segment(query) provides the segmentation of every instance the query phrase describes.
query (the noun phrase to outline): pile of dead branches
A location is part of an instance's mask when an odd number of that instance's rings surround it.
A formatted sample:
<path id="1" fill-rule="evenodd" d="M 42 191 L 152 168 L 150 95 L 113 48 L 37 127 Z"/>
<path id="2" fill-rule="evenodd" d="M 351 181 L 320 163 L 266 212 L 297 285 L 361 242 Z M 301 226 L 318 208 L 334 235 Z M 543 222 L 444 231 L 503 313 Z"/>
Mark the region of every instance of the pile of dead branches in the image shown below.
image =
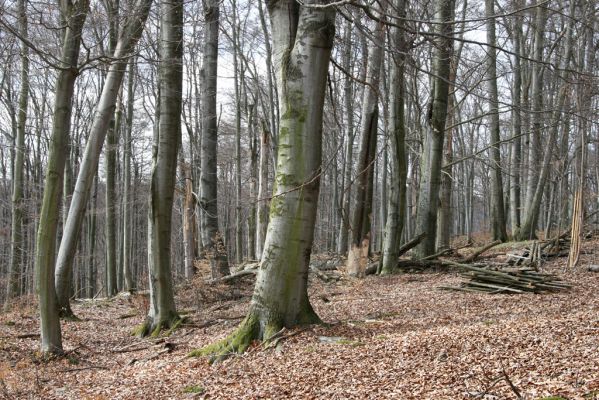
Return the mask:
<path id="1" fill-rule="evenodd" d="M 555 275 L 538 272 L 536 269 L 527 267 L 493 268 L 484 268 L 463 264 L 458 265 L 464 272 L 460 275 L 469 279 L 458 286 L 447 286 L 441 287 L 441 289 L 471 292 L 498 293 L 518 293 L 518 294 L 530 292 L 534 293 L 553 292 L 570 288 L 571 286 Z"/>

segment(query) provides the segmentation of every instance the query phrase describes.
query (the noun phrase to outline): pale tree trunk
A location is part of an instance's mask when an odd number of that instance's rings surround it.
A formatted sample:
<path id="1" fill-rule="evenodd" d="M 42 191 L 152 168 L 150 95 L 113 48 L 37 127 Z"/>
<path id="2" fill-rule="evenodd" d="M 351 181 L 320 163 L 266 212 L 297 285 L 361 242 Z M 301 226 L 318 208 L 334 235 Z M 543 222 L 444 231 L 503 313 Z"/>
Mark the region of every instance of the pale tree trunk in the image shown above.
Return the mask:
<path id="1" fill-rule="evenodd" d="M 496 53 L 494 46 L 496 46 L 494 0 L 485 0 L 485 6 L 487 21 L 487 42 L 489 46 L 486 50 L 487 54 L 486 58 L 488 75 L 487 80 L 489 99 L 490 122 L 491 158 L 492 214 L 491 223 L 493 240 L 507 241 L 506 219 L 505 215 L 501 159 L 500 150 L 500 132 L 499 109 L 497 80 Z"/>
<path id="2" fill-rule="evenodd" d="M 229 274 L 229 267 L 227 254 L 222 234 L 219 230 L 218 220 L 217 191 L 217 111 L 216 103 L 217 83 L 218 37 L 219 33 L 219 5 L 218 0 L 203 0 L 206 29 L 205 33 L 204 62 L 204 90 L 202 98 L 203 110 L 201 157 L 201 173 L 200 182 L 201 186 L 200 203 L 202 211 L 201 218 L 202 226 L 201 233 L 204 251 L 210 262 L 212 278 L 217 278 Z"/>
<path id="3" fill-rule="evenodd" d="M 196 251 L 197 247 L 196 242 L 196 235 L 195 228 L 196 224 L 195 217 L 195 204 L 193 192 L 192 166 L 182 159 L 180 165 L 180 170 L 184 180 L 184 193 L 183 216 L 183 230 L 184 264 L 185 279 L 192 279 L 195 273 L 195 268 L 194 264 L 196 257 Z"/>
<path id="4" fill-rule="evenodd" d="M 258 7 L 261 25 L 265 43 L 267 74 L 269 118 L 269 127 L 268 132 L 270 132 L 272 137 L 278 131 L 278 100 L 275 93 L 276 91 L 273 75 L 272 54 L 271 39 L 269 34 L 262 2 L 262 0 L 258 0 Z M 273 149 L 276 149 L 276 138 L 271 144 Z M 259 258 L 262 253 L 258 253 Z"/>
<path id="5" fill-rule="evenodd" d="M 566 44 L 562 60 L 559 69 L 559 79 L 560 85 L 557 97 L 556 105 L 549 124 L 548 141 L 544 153 L 540 173 L 537 184 L 531 197 L 530 203 L 526 208 L 526 212 L 519 232 L 516 238 L 518 240 L 527 240 L 536 237 L 536 230 L 540 208 L 546 183 L 551 167 L 551 161 L 559 130 L 560 124 L 566 101 L 569 95 L 569 84 L 567 73 L 572 55 L 573 41 L 573 26 L 574 8 L 572 4 L 570 7 L 570 16 L 565 37 Z"/>
<path id="6" fill-rule="evenodd" d="M 181 138 L 181 129 L 183 62 L 183 0 L 161 0 L 160 7 L 161 24 L 160 35 L 159 87 L 160 93 L 160 110 L 158 136 L 153 148 L 156 152 L 151 179 L 151 192 L 148 229 L 152 232 L 151 240 L 148 244 L 152 256 L 149 273 L 150 287 L 150 309 L 145 323 L 139 333 L 143 336 L 151 333 L 155 335 L 165 328 L 173 328 L 180 320 L 175 304 L 171 268 L 171 237 L 172 213 L 176 175 L 178 149 Z"/>
<path id="7" fill-rule="evenodd" d="M 54 283 L 55 255 L 56 241 L 58 226 L 64 169 L 69 138 L 73 91 L 77 74 L 77 68 L 81 39 L 81 33 L 88 13 L 89 5 L 88 0 L 80 0 L 76 3 L 71 5 L 60 3 L 65 14 L 61 17 L 68 23 L 63 35 L 63 43 L 61 59 L 61 64 L 63 68 L 59 71 L 55 87 L 53 124 L 47 164 L 44 191 L 37 235 L 36 266 L 39 301 L 41 333 L 41 352 L 46 353 L 62 353 L 62 342 L 59 313 Z"/>
<path id="8" fill-rule="evenodd" d="M 260 137 L 259 173 L 258 188 L 258 201 L 256 223 L 256 247 L 255 254 L 258 259 L 262 256 L 264 241 L 266 237 L 267 227 L 269 218 L 268 211 L 268 207 L 269 203 L 267 198 L 268 182 L 269 175 L 268 170 L 268 161 L 270 145 L 269 142 L 270 135 L 267 128 L 267 124 L 263 122 L 262 131 Z"/>
<path id="9" fill-rule="evenodd" d="M 341 224 L 337 249 L 338 254 L 345 254 L 348 250 L 351 189 L 352 164 L 354 139 L 353 90 L 353 81 L 351 76 L 346 75 L 344 81 L 344 97 L 346 122 L 345 120 L 346 135 L 343 176 L 342 196 L 341 207 Z M 352 30 L 350 21 L 348 21 L 345 28 L 344 43 L 344 47 L 342 59 L 344 69 L 351 74 L 352 68 L 351 58 L 352 52 L 352 47 L 351 34 Z"/>
<path id="10" fill-rule="evenodd" d="M 21 84 L 19 96 L 19 102 L 13 168 L 12 214 L 11 231 L 11 248 L 9 266 L 7 300 L 19 295 L 21 291 L 23 269 L 24 265 L 23 252 L 25 244 L 23 233 L 24 205 L 23 197 L 24 187 L 24 166 L 25 140 L 29 93 L 29 47 L 21 41 Z M 19 0 L 18 5 L 19 30 L 21 37 L 28 39 L 27 16 L 27 0 Z"/>
<path id="11" fill-rule="evenodd" d="M 436 221 L 442 159 L 443 141 L 447 114 L 449 90 L 450 64 L 453 43 L 452 36 L 453 27 L 452 20 L 454 5 L 454 0 L 437 0 L 435 7 L 435 21 L 434 32 L 441 34 L 435 38 L 435 45 L 433 64 L 433 75 L 432 102 L 430 106 L 428 118 L 429 129 L 427 129 L 424 147 L 420 165 L 421 176 L 416 225 L 416 234 L 426 233 L 426 237 L 415 249 L 415 257 L 420 258 L 434 254 L 437 225 Z"/>
<path id="12" fill-rule="evenodd" d="M 370 53 L 368 63 L 368 68 L 362 113 L 361 139 L 355 200 L 353 210 L 351 232 L 351 240 L 349 247 L 347 262 L 347 271 L 349 275 L 359 277 L 364 276 L 368 259 L 370 244 L 372 237 L 372 229 L 371 225 L 375 161 L 376 157 L 376 148 L 379 112 L 378 103 L 378 94 L 383 56 L 383 45 L 385 37 L 385 26 L 383 22 L 378 22 L 375 33 L 376 40 L 378 41 Z"/>
<path id="13" fill-rule="evenodd" d="M 94 117 L 74 191 L 58 254 L 56 276 L 56 291 L 61 311 L 64 315 L 72 314 L 69 302 L 69 282 L 68 277 L 73 265 L 80 231 L 84 219 L 87 202 L 100 157 L 104 140 L 115 111 L 116 102 L 119 90 L 127 64 L 127 58 L 133 50 L 142 33 L 151 6 L 152 0 L 138 0 L 124 26 L 114 53 L 115 61 L 111 65 L 108 72 Z"/>
<path id="14" fill-rule="evenodd" d="M 134 87 L 135 75 L 135 65 L 134 58 L 131 58 L 128 69 L 127 98 L 127 114 L 126 126 L 124 130 L 123 153 L 123 178 L 124 182 L 123 195 L 123 262 L 124 290 L 130 292 L 135 291 L 136 285 L 132 271 L 131 254 L 132 228 L 131 230 L 132 218 L 131 210 L 133 206 L 131 203 L 132 199 L 131 192 L 131 169 L 132 137 L 135 89 Z"/>
<path id="15" fill-rule="evenodd" d="M 405 113 L 404 109 L 405 99 L 405 55 L 407 51 L 407 42 L 400 27 L 394 27 L 391 35 L 393 48 L 397 51 L 393 56 L 391 63 L 391 74 L 390 91 L 391 105 L 390 109 L 391 159 L 391 180 L 384 239 L 382 249 L 383 257 L 380 264 L 382 274 L 388 274 L 392 272 L 398 259 L 398 252 L 405 220 L 406 204 L 406 191 L 407 161 L 405 145 Z M 406 0 L 394 0 L 393 5 L 398 17 L 405 17 Z"/>
<path id="16" fill-rule="evenodd" d="M 294 0 L 275 0 L 268 3 L 273 30 L 274 53 L 278 79 L 280 112 L 279 153 L 267 237 L 250 309 L 246 318 L 233 334 L 223 341 L 194 353 L 224 356 L 233 351 L 244 351 L 254 339 L 268 339 L 285 327 L 314 323 L 320 321 L 309 301 L 307 292 L 308 268 L 314 233 L 321 170 L 322 130 L 323 111 L 328 67 L 334 36 L 334 8 L 309 8 L 309 5 L 322 5 L 322 2 L 306 1 L 307 6 L 301 6 Z"/>
<path id="17" fill-rule="evenodd" d="M 248 133 L 250 156 L 249 164 L 250 174 L 250 196 L 249 215 L 247 219 L 247 250 L 246 255 L 249 260 L 257 260 L 259 256 L 255 253 L 256 247 L 256 225 L 257 209 L 258 177 L 258 141 L 255 128 L 256 110 L 257 106 L 254 102 L 248 105 L 247 117 L 248 115 Z M 246 104 L 247 102 L 247 90 L 246 92 Z"/>

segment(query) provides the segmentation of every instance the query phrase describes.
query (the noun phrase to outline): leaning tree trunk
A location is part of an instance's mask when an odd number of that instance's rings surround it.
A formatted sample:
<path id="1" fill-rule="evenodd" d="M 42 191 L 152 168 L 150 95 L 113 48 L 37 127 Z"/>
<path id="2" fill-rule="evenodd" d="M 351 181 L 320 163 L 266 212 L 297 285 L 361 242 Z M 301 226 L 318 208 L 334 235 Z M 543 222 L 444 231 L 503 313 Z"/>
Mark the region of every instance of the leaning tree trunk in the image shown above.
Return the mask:
<path id="1" fill-rule="evenodd" d="M 154 145 L 155 155 L 155 162 L 152 170 L 149 227 L 151 231 L 150 253 L 152 257 L 149 273 L 150 287 L 150 308 L 145 324 L 140 332 L 142 336 L 150 333 L 157 334 L 164 328 L 173 328 L 180 320 L 175 305 L 171 269 L 171 239 L 172 213 L 176 174 L 178 149 L 181 138 L 181 127 L 183 62 L 183 0 L 162 0 L 160 4 L 161 25 L 160 34 L 160 55 L 159 72 L 160 110 L 159 125 L 157 141 Z"/>
<path id="2" fill-rule="evenodd" d="M 378 94 L 383 56 L 383 45 L 385 37 L 385 22 L 381 21 L 377 23 L 376 34 L 377 43 L 369 55 L 367 76 L 362 114 L 362 120 L 361 139 L 355 200 L 353 210 L 351 232 L 351 240 L 349 247 L 347 262 L 347 271 L 350 276 L 364 277 L 372 235 L 371 228 L 374 176 L 379 112 L 378 105 L 379 98 Z"/>
<path id="3" fill-rule="evenodd" d="M 44 191 L 37 235 L 36 266 L 41 328 L 41 352 L 46 353 L 62 353 L 62 341 L 58 306 L 55 293 L 54 278 L 56 240 L 58 229 L 63 177 L 69 138 L 73 93 L 75 81 L 78 74 L 77 68 L 81 39 L 81 34 L 89 9 L 89 0 L 80 0 L 64 10 L 68 15 L 63 15 L 63 19 L 67 21 L 67 27 L 63 35 L 63 43 L 61 61 L 63 68 L 59 71 L 55 88 L 53 125 L 48 158 Z"/>
<path id="4" fill-rule="evenodd" d="M 206 29 L 205 34 L 204 63 L 204 89 L 202 98 L 203 110 L 201 157 L 201 172 L 200 183 L 201 187 L 200 204 L 202 210 L 201 219 L 202 226 L 201 231 L 202 240 L 205 253 L 210 262 L 212 278 L 217 278 L 229 274 L 229 267 L 226 249 L 223 237 L 219 230 L 218 219 L 217 194 L 217 121 L 216 97 L 217 91 L 217 72 L 219 21 L 219 0 L 204 0 L 204 9 Z"/>
<path id="5" fill-rule="evenodd" d="M 114 114 L 117 96 L 127 65 L 127 58 L 133 50 L 142 33 L 145 22 L 148 16 L 152 0 L 138 0 L 129 18 L 126 22 L 114 53 L 115 60 L 109 69 L 98 104 L 81 164 L 59 250 L 55 280 L 59 306 L 63 315 L 72 315 L 69 300 L 69 281 L 68 276 L 71 271 L 87 203 L 98 164 L 104 140 L 111 120 Z"/>
<path id="6" fill-rule="evenodd" d="M 436 223 L 443 145 L 443 140 L 447 115 L 449 89 L 450 63 L 452 52 L 452 18 L 454 6 L 454 0 L 437 0 L 436 5 L 434 31 L 439 34 L 435 39 L 435 47 L 433 63 L 433 75 L 432 102 L 430 106 L 428 118 L 429 127 L 422 154 L 420 190 L 417 209 L 416 232 L 428 234 L 415 250 L 415 255 L 418 259 L 435 253 Z"/>
<path id="7" fill-rule="evenodd" d="M 487 21 L 487 41 L 488 45 L 487 52 L 487 66 L 488 76 L 487 81 L 489 96 L 490 122 L 491 156 L 492 216 L 491 220 L 493 240 L 499 240 L 503 242 L 507 240 L 506 218 L 505 214 L 500 146 L 500 132 L 499 109 L 497 80 L 496 51 L 494 46 L 496 46 L 494 8 L 494 0 L 485 0 L 485 6 Z"/>
<path id="8" fill-rule="evenodd" d="M 281 115 L 275 187 L 270 212 L 271 216 L 264 250 L 253 296 L 248 315 L 234 333 L 223 341 L 194 353 L 225 355 L 233 351 L 244 351 L 254 339 L 268 340 L 282 328 L 320 321 L 308 299 L 307 286 L 309 261 L 313 240 L 321 173 L 322 131 L 323 110 L 328 67 L 334 36 L 334 10 L 330 8 L 312 8 L 308 6 L 301 6 L 294 0 L 273 0 L 268 3 L 272 23 Z M 322 5 L 323 1 L 305 1 L 310 5 Z"/>
<path id="9" fill-rule="evenodd" d="M 11 248 L 9 266 L 7 300 L 19 295 L 21 291 L 21 278 L 23 271 L 23 249 L 25 244 L 23 237 L 24 201 L 23 197 L 24 181 L 24 161 L 27 112 L 29 96 L 29 47 L 22 41 L 21 46 L 21 84 L 19 96 L 19 106 L 17 120 L 17 131 L 14 155 L 13 173 L 12 211 L 11 234 Z M 22 37 L 27 39 L 27 4 L 25 0 L 19 0 L 18 6 L 19 10 L 19 30 Z"/>
<path id="10" fill-rule="evenodd" d="M 381 274 L 388 274 L 392 272 L 398 260 L 401 236 L 405 220 L 406 204 L 406 192 L 407 160 L 405 148 L 405 117 L 404 113 L 405 85 L 404 78 L 406 55 L 407 51 L 406 40 L 400 27 L 393 27 L 392 44 L 396 52 L 392 57 L 390 94 L 391 100 L 390 120 L 391 124 L 391 181 L 384 238 L 382 251 L 383 255 L 381 262 Z M 394 0 L 394 8 L 400 18 L 405 16 L 406 0 Z"/>

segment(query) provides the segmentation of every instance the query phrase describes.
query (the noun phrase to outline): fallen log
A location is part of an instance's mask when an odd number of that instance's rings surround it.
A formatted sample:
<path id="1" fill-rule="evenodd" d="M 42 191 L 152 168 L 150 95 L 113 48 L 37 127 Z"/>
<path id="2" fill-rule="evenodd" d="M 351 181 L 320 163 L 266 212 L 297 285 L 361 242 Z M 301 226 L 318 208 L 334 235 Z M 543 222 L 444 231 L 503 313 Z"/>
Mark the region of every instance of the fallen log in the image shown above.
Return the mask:
<path id="1" fill-rule="evenodd" d="M 485 252 L 494 247 L 502 243 L 500 240 L 497 240 L 493 242 L 488 244 L 464 259 L 463 262 L 468 263 L 472 262 L 473 261 Z"/>
<path id="2" fill-rule="evenodd" d="M 230 282 L 249 275 L 256 275 L 257 271 L 256 269 L 250 269 L 246 270 L 243 270 L 233 274 L 225 276 L 220 278 L 207 280 L 206 283 L 210 284 L 225 283 Z"/>

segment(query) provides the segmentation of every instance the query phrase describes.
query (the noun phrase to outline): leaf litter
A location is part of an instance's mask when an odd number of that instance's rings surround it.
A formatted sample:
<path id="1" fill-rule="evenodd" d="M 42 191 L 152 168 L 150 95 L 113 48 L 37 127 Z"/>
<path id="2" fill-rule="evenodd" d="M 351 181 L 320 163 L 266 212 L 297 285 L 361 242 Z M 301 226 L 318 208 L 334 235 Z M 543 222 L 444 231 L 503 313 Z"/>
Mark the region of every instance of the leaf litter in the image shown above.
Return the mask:
<path id="1" fill-rule="evenodd" d="M 134 325 L 142 322 L 147 309 L 147 299 L 141 295 L 119 296 L 114 299 L 76 302 L 72 308 L 82 321 L 63 321 L 63 342 L 67 355 L 47 362 L 39 357 L 38 319 L 33 300 L 0 317 L 0 399 L 11 399 L 340 399 L 542 399 L 549 396 L 567 399 L 599 399 L 599 274 L 585 271 L 582 267 L 564 274 L 565 257 L 544 265 L 543 271 L 559 275 L 573 285 L 571 290 L 556 293 L 515 295 L 451 292 L 436 290 L 438 286 L 456 285 L 461 279 L 457 272 L 430 272 L 324 283 L 317 279 L 311 280 L 309 291 L 314 307 L 326 324 L 284 334 L 275 347 L 254 345 L 244 354 L 232 357 L 212 366 L 207 359 L 186 357 L 189 352 L 224 337 L 234 329 L 247 310 L 252 289 L 252 279 L 245 279 L 235 286 L 207 287 L 197 284 L 179 288 L 178 307 L 190 321 L 168 337 L 140 339 L 130 335 Z M 588 241 L 581 265 L 595 263 L 591 249 L 597 248 L 597 241 Z"/>

